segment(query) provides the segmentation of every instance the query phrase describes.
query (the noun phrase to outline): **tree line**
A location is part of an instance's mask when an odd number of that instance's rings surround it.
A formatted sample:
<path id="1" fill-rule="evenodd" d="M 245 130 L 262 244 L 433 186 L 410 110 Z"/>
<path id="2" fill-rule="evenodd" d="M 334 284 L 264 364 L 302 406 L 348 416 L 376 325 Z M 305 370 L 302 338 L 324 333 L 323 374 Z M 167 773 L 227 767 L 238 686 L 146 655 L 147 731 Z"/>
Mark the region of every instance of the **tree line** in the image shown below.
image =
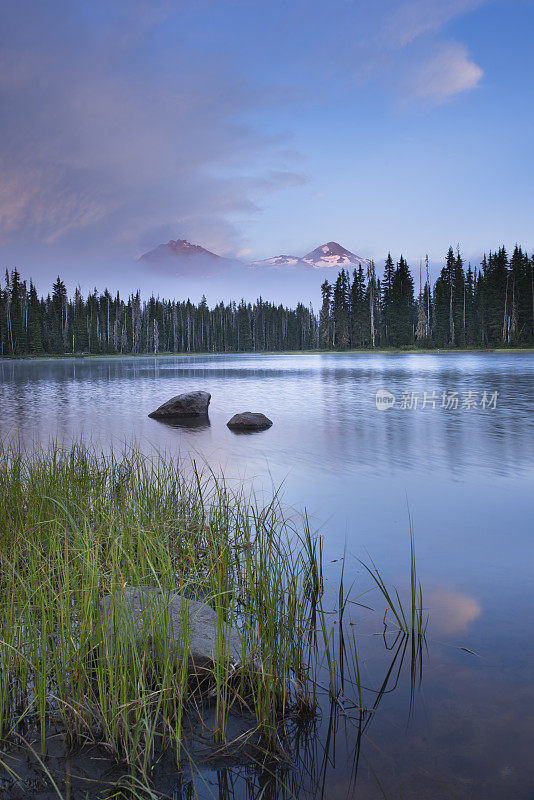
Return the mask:
<path id="1" fill-rule="evenodd" d="M 389 253 L 380 279 L 372 261 L 365 271 L 361 265 L 350 274 L 342 268 L 333 284 L 326 280 L 322 285 L 322 303 L 319 322 L 319 341 L 321 347 L 334 349 L 384 347 L 460 348 L 519 347 L 534 344 L 534 255 L 530 256 L 517 244 L 510 258 L 504 246 L 484 257 L 479 267 L 465 266 L 459 249 L 449 248 L 444 265 L 432 289 L 429 276 L 428 259 L 419 267 L 419 293 L 414 295 L 414 280 L 406 260 L 402 255 L 396 264 Z"/>
<path id="2" fill-rule="evenodd" d="M 459 348 L 472 347 L 525 346 L 534 344 L 534 258 L 516 246 L 510 258 L 504 247 L 484 257 L 479 267 L 465 266 L 460 251 L 449 248 L 444 265 L 432 288 L 427 260 L 419 269 L 419 293 L 415 296 L 413 275 L 403 255 L 396 264 L 389 253 L 380 278 L 372 261 L 365 270 L 361 265 L 351 273 L 342 268 L 333 284 L 325 280 L 321 287 L 322 303 L 318 319 L 311 308 L 299 303 L 294 309 L 264 301 L 261 297 L 254 303 L 236 302 L 208 307 L 205 297 L 197 304 L 153 297 L 142 301 L 139 291 L 124 298 L 94 289 L 85 299 L 78 288 L 70 299 L 59 276 L 47 297 L 39 297 L 33 282 L 23 280 L 16 268 L 6 273 L 3 287 L 0 283 L 0 356 L 16 356 L 52 354 L 132 354 L 174 352 L 237 352 L 390 347 Z"/>
<path id="3" fill-rule="evenodd" d="M 166 300 L 153 296 L 147 301 L 142 300 L 139 292 L 133 293 L 125 300 L 117 293 L 114 297 L 106 290 L 99 294 L 96 289 L 85 298 L 78 288 L 70 299 L 63 281 L 58 277 L 47 297 L 39 297 L 32 281 L 22 280 L 17 269 L 6 272 L 4 286 L 0 285 L 0 355 L 5 356 L 18 356 L 52 354 L 57 355 L 83 353 L 96 354 L 131 354 L 173 352 L 232 352 L 298 350 L 318 348 L 318 323 L 312 310 L 299 303 L 294 310 L 267 302 L 260 298 L 254 303 L 220 303 L 210 310 L 204 296 L 199 304 Z"/>

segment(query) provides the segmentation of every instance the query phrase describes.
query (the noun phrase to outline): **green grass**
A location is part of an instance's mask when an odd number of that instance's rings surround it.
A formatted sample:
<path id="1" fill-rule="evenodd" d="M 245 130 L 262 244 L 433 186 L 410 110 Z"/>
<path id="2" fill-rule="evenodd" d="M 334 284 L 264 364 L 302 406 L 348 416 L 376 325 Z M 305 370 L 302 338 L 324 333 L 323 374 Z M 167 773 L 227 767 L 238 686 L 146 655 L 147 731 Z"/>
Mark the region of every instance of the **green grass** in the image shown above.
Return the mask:
<path id="1" fill-rule="evenodd" d="M 386 611 L 384 617 L 384 625 L 388 613 L 392 614 L 399 631 L 406 636 L 410 636 L 413 641 L 424 639 L 428 623 L 428 617 L 425 613 L 423 602 L 423 596 L 422 587 L 417 575 L 415 552 L 415 539 L 410 512 L 408 507 L 408 516 L 410 535 L 410 575 L 409 598 L 403 604 L 398 588 L 387 585 L 382 574 L 371 557 L 369 557 L 370 565 L 360 560 L 360 562 L 364 569 L 369 575 L 375 588 L 386 602 Z"/>
<path id="2" fill-rule="evenodd" d="M 305 516 L 296 523 L 286 517 L 276 495 L 263 507 L 241 487 L 233 490 L 208 469 L 198 469 L 194 462 L 186 468 L 166 457 L 146 458 L 136 448 L 125 448 L 119 455 L 98 453 L 80 442 L 67 449 L 56 446 L 28 451 L 13 445 L 0 446 L 0 738 L 4 745 L 24 738 L 44 756 L 50 723 L 61 725 L 71 746 L 98 740 L 112 758 L 125 765 L 133 778 L 146 780 L 161 748 L 171 748 L 178 767 L 184 758 L 184 715 L 210 704 L 213 712 L 212 740 L 224 748 L 229 714 L 245 712 L 253 719 L 248 738 L 266 753 L 281 753 L 285 720 L 308 718 L 315 713 L 320 682 L 326 676 L 326 690 L 335 702 L 348 686 L 355 687 L 357 708 L 363 705 L 356 637 L 345 642 L 343 620 L 350 593 L 345 590 L 343 572 L 337 594 L 337 620 L 323 607 L 322 542 L 312 534 Z M 209 603 L 215 611 L 217 623 L 217 657 L 209 675 L 192 680 L 179 648 L 169 647 L 169 618 L 163 602 L 146 621 L 141 636 L 117 634 L 112 602 L 111 639 L 102 644 L 101 597 L 119 595 L 124 586 L 155 587 Z M 397 590 L 389 590 L 374 564 L 367 568 L 404 634 L 424 638 L 422 592 L 416 575 L 413 533 L 411 537 L 411 610 L 404 609 Z M 240 666 L 232 664 L 227 654 L 230 630 L 238 629 L 242 653 Z M 187 652 L 190 633 L 184 608 L 183 649 Z"/>
<path id="3" fill-rule="evenodd" d="M 7 447 L 0 449 L 0 734 L 8 740 L 24 723 L 33 722 L 43 753 L 49 720 L 60 718 L 73 744 L 98 734 L 113 757 L 145 773 L 158 743 L 172 743 L 180 763 L 182 715 L 193 692 L 215 697 L 215 740 L 224 741 L 229 708 L 245 704 L 253 711 L 259 733 L 267 748 L 276 749 L 278 720 L 298 709 L 312 709 L 307 638 L 315 608 L 312 588 L 321 567 L 309 545 L 310 535 L 299 531 L 285 519 L 276 498 L 265 509 L 253 504 L 240 490 L 233 492 L 211 473 L 193 468 L 186 475 L 175 461 L 148 460 L 135 450 L 125 450 L 119 458 L 97 454 L 78 443 L 69 450 L 25 451 Z M 167 614 L 160 610 L 150 619 L 141 645 L 117 636 L 111 647 L 100 647 L 100 597 L 118 593 L 124 585 L 156 587 L 208 602 L 216 610 L 218 653 L 209 687 L 192 687 L 183 661 L 168 646 L 155 655 L 152 641 L 166 642 Z M 244 667 L 236 670 L 227 657 L 228 636 L 233 625 L 239 629 Z M 189 637 L 184 625 L 184 648 Z"/>

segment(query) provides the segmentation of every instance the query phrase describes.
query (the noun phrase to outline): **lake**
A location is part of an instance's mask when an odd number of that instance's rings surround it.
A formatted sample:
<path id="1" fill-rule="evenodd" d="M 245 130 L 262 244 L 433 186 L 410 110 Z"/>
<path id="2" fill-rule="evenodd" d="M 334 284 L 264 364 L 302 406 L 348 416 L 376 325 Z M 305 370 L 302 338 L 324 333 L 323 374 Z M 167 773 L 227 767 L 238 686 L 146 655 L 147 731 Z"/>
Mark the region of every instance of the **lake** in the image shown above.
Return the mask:
<path id="1" fill-rule="evenodd" d="M 313 527 L 324 537 L 324 558 L 328 585 L 335 586 L 345 557 L 345 582 L 356 596 L 369 587 L 360 561 L 371 557 L 389 581 L 405 593 L 409 582 L 410 516 L 414 530 L 418 573 L 430 619 L 420 681 L 411 680 L 410 659 L 397 654 L 396 643 L 368 611 L 353 605 L 349 617 L 365 639 L 362 673 L 375 696 L 393 661 L 392 680 L 370 718 L 362 738 L 353 719 L 338 713 L 334 725 L 325 705 L 307 752 L 294 755 L 291 776 L 275 774 L 278 767 L 261 774 L 249 764 L 202 766 L 198 797 L 452 798 L 533 800 L 534 784 L 531 749 L 534 738 L 534 585 L 534 353 L 362 354 L 236 355 L 45 360 L 0 362 L 0 439 L 18 439 L 28 446 L 80 438 L 115 451 L 133 441 L 150 456 L 164 451 L 223 471 L 230 482 L 244 480 L 261 497 L 279 488 L 285 506 L 297 513 L 306 508 Z M 212 394 L 208 422 L 170 426 L 146 416 L 170 396 L 199 388 Z M 225 425 L 234 413 L 246 410 L 263 412 L 275 422 L 269 430 L 254 434 L 234 434 Z M 186 791 L 167 770 L 157 790 L 179 799 Z M 380 609 L 379 598 L 367 594 L 361 602 Z"/>

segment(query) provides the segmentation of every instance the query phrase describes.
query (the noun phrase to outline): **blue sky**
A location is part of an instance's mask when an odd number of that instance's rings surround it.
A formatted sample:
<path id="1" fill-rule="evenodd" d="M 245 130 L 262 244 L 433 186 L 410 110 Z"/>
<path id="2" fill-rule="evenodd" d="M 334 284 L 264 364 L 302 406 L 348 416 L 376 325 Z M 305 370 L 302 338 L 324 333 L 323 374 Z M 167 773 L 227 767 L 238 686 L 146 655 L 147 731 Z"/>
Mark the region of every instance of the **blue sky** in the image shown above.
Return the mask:
<path id="1" fill-rule="evenodd" d="M 389 249 L 396 258 L 403 252 L 414 267 L 427 252 L 436 270 L 449 244 L 459 244 L 466 257 L 476 262 L 484 250 L 518 242 L 534 250 L 534 160 L 532 154 L 534 112 L 531 47 L 534 19 L 533 0 L 383 0 L 371 3 L 354 0 L 317 0 L 263 3 L 240 0 L 70 2 L 54 0 L 6 4 L 1 12 L 0 69 L 1 132 L 0 247 L 2 267 L 15 265 L 44 284 L 59 268 L 71 284 L 103 284 L 126 291 L 134 279 L 146 292 L 158 280 L 164 293 L 202 292 L 203 278 L 182 285 L 178 276 L 153 276 L 134 262 L 142 252 L 169 238 L 186 238 L 227 256 L 253 260 L 288 252 L 300 255 L 331 239 L 380 264 Z M 212 293 L 240 288 L 225 277 L 222 284 L 210 278 Z"/>

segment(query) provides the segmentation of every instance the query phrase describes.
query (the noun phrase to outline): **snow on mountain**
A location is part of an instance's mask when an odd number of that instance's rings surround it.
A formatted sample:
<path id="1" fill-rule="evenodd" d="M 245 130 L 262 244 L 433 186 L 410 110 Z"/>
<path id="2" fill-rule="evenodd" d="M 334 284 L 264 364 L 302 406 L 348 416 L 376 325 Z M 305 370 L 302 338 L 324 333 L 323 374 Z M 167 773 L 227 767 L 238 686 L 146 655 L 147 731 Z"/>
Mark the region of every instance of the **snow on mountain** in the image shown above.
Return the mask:
<path id="1" fill-rule="evenodd" d="M 199 245 L 191 243 L 184 239 L 178 239 L 162 244 L 143 254 L 140 260 L 155 265 L 164 265 L 173 269 L 180 267 L 181 271 L 192 272 L 201 269 L 205 272 L 227 268 L 240 262 L 220 256 Z M 249 266 L 256 268 L 303 268 L 307 270 L 328 268 L 337 269 L 345 268 L 350 269 L 361 265 L 365 267 L 371 262 L 355 254 L 335 242 L 329 242 L 318 247 L 303 257 L 287 254 L 252 262 Z"/>
<path id="2" fill-rule="evenodd" d="M 250 263 L 252 267 L 273 267 L 277 268 L 286 266 L 318 269 L 327 268 L 333 268 L 337 269 L 366 266 L 370 263 L 368 259 L 363 258 L 353 253 L 335 242 L 329 242 L 318 247 L 303 257 L 291 255 L 283 255 Z"/>
<path id="3" fill-rule="evenodd" d="M 289 255 L 281 255 L 279 256 L 262 260 L 251 262 L 250 266 L 255 267 L 277 267 L 302 265 L 306 266 L 300 257 Z"/>
<path id="4" fill-rule="evenodd" d="M 221 257 L 199 245 L 192 244 L 186 240 L 182 239 L 171 240 L 165 244 L 161 244 L 141 256 L 141 260 L 152 262 L 157 262 L 171 259 L 174 257 L 190 259 L 196 259 L 200 258 L 204 259 L 215 260 L 221 259 Z"/>
<path id="5" fill-rule="evenodd" d="M 318 247 L 303 257 L 302 260 L 309 265 L 317 269 L 328 267 L 338 268 L 364 266 L 370 264 L 369 260 L 361 257 L 353 253 L 335 242 L 329 242 Z"/>

